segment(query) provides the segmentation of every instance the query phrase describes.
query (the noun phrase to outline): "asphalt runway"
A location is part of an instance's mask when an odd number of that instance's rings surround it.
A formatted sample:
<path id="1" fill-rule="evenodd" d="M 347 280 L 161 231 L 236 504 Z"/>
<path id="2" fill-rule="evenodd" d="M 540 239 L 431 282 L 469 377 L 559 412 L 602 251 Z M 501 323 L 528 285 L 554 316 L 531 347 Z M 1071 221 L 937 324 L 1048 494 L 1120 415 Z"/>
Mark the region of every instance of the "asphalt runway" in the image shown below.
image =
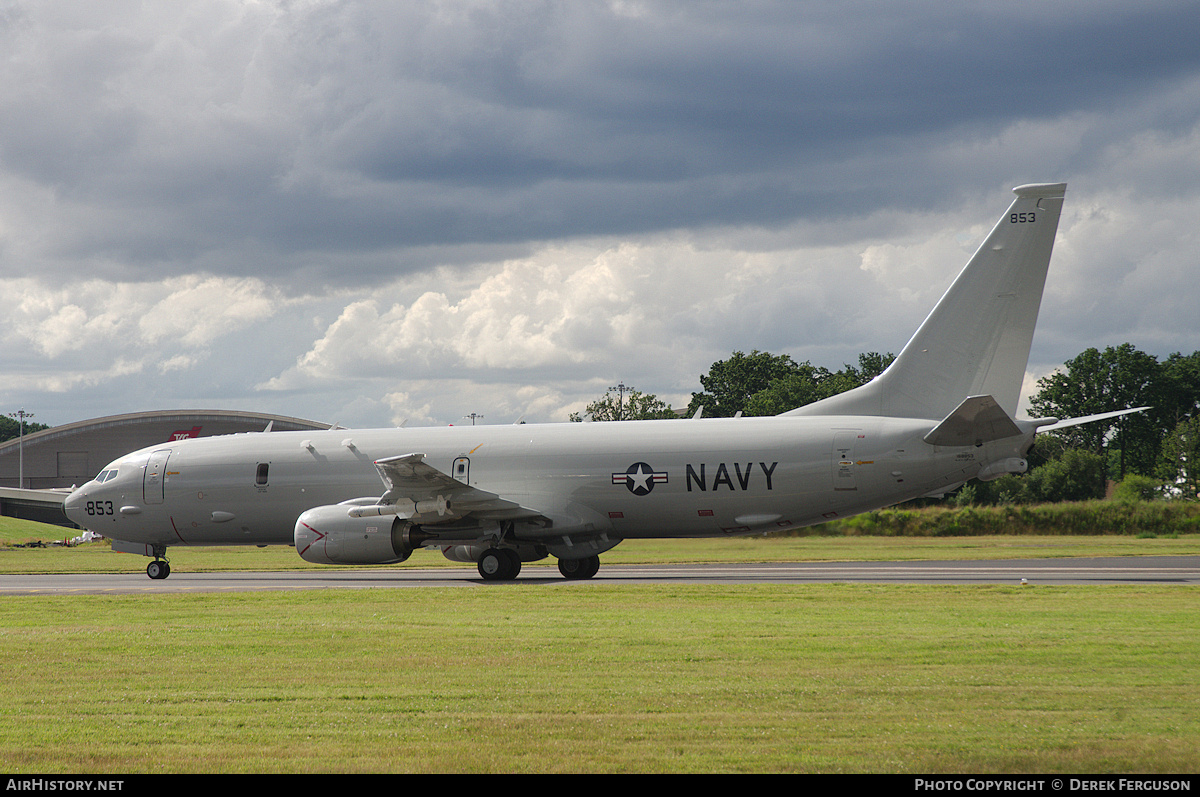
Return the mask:
<path id="1" fill-rule="evenodd" d="M 755 564 L 603 565 L 598 575 L 590 581 L 570 581 L 561 577 L 554 565 L 526 565 L 515 582 L 485 582 L 473 567 L 409 569 L 397 568 L 287 572 L 175 573 L 165 580 L 152 581 L 142 570 L 123 574 L 0 575 L 0 595 L 124 594 L 274 591 L 325 589 L 460 587 L 496 589 L 531 586 L 575 588 L 595 584 L 706 584 L 710 585 L 847 583 L 967 585 L 977 584 L 1026 585 L 1200 585 L 1200 556 L 1170 556 L 1004 560 L 766 563 Z"/>

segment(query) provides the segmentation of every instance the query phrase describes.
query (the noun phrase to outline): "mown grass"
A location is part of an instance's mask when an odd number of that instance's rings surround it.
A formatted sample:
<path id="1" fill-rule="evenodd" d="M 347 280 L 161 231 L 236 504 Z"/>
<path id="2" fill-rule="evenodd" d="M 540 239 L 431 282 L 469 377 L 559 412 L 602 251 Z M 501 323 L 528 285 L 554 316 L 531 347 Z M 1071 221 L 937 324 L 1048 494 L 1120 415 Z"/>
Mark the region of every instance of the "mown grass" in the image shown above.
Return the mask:
<path id="1" fill-rule="evenodd" d="M 1124 537 L 1044 537 L 1033 539 L 1018 537 L 918 538 L 855 537 L 845 538 L 758 538 L 695 540 L 628 540 L 601 556 L 603 565 L 657 563 L 934 560 L 1167 555 L 1200 555 L 1200 535 L 1188 535 L 1171 539 Z M 71 548 L 17 549 L 0 550 L 0 573 L 136 573 L 145 568 L 148 558 L 112 552 L 106 542 L 98 542 Z M 290 547 L 277 546 L 261 549 L 252 547 L 168 548 L 173 575 L 190 572 L 269 571 L 321 571 L 335 568 L 307 563 Z M 474 565 L 451 562 L 435 550 L 419 550 L 397 568 L 460 568 L 474 571 Z M 555 568 L 553 557 L 526 566 Z"/>
<path id="2" fill-rule="evenodd" d="M 811 535 L 669 540 L 627 540 L 602 556 L 603 564 L 731 562 L 861 561 L 932 559 L 995 559 L 1200 554 L 1200 533 L 1139 536 L 1130 534 L 1066 535 L 1039 534 L 974 536 L 853 534 L 846 536 L 825 534 Z M 147 558 L 111 552 L 106 541 L 69 548 L 2 548 L 7 545 L 38 539 L 47 541 L 72 536 L 77 533 L 32 522 L 0 517 L 0 573 L 78 573 L 137 572 L 144 568 Z M 307 564 L 290 546 L 255 547 L 235 546 L 210 548 L 168 548 L 173 573 L 249 570 L 327 570 L 330 566 Z M 451 562 L 432 550 L 419 550 L 399 568 L 457 567 L 473 570 L 473 565 Z M 553 567 L 553 558 L 542 563 Z"/>
<path id="3" fill-rule="evenodd" d="M 211 595 L 20 597 L 0 600 L 0 760 L 8 772 L 1190 772 L 1200 767 L 1200 692 L 1193 686 L 1200 663 L 1196 589 L 1186 587 L 916 587 L 837 585 L 695 587 L 578 585 L 571 589 L 524 588 L 519 583 L 494 589 L 371 590 Z"/>

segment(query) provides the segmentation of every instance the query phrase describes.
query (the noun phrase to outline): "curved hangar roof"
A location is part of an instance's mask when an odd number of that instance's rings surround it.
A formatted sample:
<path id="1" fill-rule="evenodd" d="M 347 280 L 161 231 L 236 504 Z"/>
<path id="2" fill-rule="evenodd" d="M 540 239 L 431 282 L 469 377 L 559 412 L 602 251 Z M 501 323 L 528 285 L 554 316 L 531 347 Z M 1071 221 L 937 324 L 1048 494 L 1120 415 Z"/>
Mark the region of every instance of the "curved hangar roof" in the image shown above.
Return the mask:
<path id="1" fill-rule="evenodd" d="M 265 431 L 270 425 L 271 431 L 314 430 L 329 429 L 330 425 L 291 417 L 249 412 L 214 410 L 180 410 L 125 414 L 72 423 L 24 435 L 24 485 L 18 485 L 20 470 L 20 440 L 14 439 L 0 444 L 0 486 L 42 489 L 71 487 L 86 482 L 108 463 L 125 454 L 141 448 L 185 438 Z"/>

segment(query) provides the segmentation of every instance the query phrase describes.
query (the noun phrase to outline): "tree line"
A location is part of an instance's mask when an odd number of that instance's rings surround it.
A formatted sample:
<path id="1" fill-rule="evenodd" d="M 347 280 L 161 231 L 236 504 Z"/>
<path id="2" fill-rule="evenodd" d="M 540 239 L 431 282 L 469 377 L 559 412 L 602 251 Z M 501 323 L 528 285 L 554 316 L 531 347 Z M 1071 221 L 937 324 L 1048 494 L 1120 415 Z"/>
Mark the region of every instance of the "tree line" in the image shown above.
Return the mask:
<path id="1" fill-rule="evenodd" d="M 1148 494 L 1154 490 L 1169 496 L 1196 500 L 1200 486 L 1200 413 L 1200 350 L 1191 354 L 1174 353 L 1162 360 L 1127 343 L 1101 350 L 1090 348 L 1065 363 L 1062 369 L 1038 381 L 1038 391 L 1029 399 L 1033 414 L 1063 418 L 1078 417 L 1135 407 L 1148 407 L 1145 411 L 1052 433 L 1054 437 L 1040 436 L 1034 452 L 1078 485 L 1074 489 L 1084 498 L 1104 497 L 1107 481 L 1120 482 L 1130 491 Z"/>
<path id="2" fill-rule="evenodd" d="M 686 409 L 678 412 L 652 394 L 648 394 L 623 386 L 611 388 L 600 398 L 588 404 L 584 413 L 571 413 L 571 421 L 583 421 L 586 414 L 593 421 L 639 420 L 692 417 L 699 411 L 706 417 L 764 416 L 777 414 L 845 391 L 866 383 L 882 372 L 895 358 L 894 354 L 865 353 L 859 355 L 857 367 L 847 364 L 836 372 L 807 362 L 797 363 L 788 355 L 776 355 L 755 350 L 749 354 L 734 352 L 730 358 L 713 363 L 708 372 L 700 377 L 702 391 L 694 392 Z"/>
<path id="3" fill-rule="evenodd" d="M 0 442 L 5 442 L 9 440 L 18 438 L 20 435 L 20 423 L 18 419 L 13 418 L 6 416 L 0 416 Z M 26 420 L 24 423 L 24 434 L 28 435 L 34 432 L 51 428 L 44 424 L 33 422 Z"/>
<path id="4" fill-rule="evenodd" d="M 962 503 L 1025 503 L 1103 498 L 1111 481 L 1119 483 L 1122 493 L 1136 498 L 1159 494 L 1196 501 L 1200 489 L 1200 351 L 1187 355 L 1176 353 L 1161 361 L 1127 343 L 1101 350 L 1089 348 L 1037 383 L 1038 389 L 1029 399 L 1033 417 L 1075 418 L 1136 407 L 1147 407 L 1146 411 L 1039 435 L 1029 455 L 1030 471 L 1022 476 L 1006 476 L 989 483 L 971 482 L 956 497 Z M 896 356 L 871 352 L 859 355 L 857 365 L 845 364 L 837 371 L 757 350 L 747 354 L 739 351 L 713 364 L 700 379 L 702 390 L 694 393 L 686 409 L 679 413 L 653 395 L 620 385 L 570 419 L 623 420 L 691 417 L 700 409 L 704 417 L 762 416 L 775 415 L 854 388 L 881 374 Z"/>

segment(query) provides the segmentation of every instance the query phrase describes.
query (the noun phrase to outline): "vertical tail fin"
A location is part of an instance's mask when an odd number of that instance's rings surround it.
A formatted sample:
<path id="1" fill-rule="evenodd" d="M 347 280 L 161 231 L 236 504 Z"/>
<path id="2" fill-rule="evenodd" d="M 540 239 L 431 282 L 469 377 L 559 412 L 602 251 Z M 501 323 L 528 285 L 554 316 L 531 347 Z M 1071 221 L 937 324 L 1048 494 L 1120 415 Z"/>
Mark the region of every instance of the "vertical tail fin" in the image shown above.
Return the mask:
<path id="1" fill-rule="evenodd" d="M 1015 200 L 891 366 L 868 385 L 783 413 L 787 415 L 866 415 L 944 419 L 968 396 L 991 395 L 1010 417 L 1015 415 L 1066 187 L 1065 183 L 1024 185 L 1014 189 Z"/>

